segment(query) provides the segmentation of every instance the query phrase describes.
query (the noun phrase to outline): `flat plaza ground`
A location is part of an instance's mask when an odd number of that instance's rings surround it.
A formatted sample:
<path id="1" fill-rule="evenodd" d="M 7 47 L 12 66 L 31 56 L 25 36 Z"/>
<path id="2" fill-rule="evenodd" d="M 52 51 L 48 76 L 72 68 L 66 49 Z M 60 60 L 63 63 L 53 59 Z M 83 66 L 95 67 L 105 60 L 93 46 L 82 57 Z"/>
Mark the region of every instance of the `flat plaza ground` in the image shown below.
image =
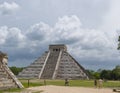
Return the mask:
<path id="1" fill-rule="evenodd" d="M 28 93 L 33 93 L 29 91 L 39 91 L 35 93 L 116 93 L 114 92 L 113 91 L 113 90 L 109 88 L 102 88 L 100 89 L 96 88 L 92 88 L 78 87 L 63 86 L 48 85 L 47 86 L 33 87 L 26 89 L 30 92 Z"/>

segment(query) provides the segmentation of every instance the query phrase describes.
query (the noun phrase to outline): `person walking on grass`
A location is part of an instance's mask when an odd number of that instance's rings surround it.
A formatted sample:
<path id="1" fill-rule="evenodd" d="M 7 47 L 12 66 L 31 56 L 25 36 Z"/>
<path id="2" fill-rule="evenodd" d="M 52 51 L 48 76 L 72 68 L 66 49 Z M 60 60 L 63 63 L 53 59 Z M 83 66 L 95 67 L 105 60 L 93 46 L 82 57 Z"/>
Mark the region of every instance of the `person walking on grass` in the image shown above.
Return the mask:
<path id="1" fill-rule="evenodd" d="M 94 87 L 97 88 L 97 80 L 95 78 L 94 83 Z"/>
<path id="2" fill-rule="evenodd" d="M 67 78 L 65 80 L 65 86 L 69 86 L 69 82 Z"/>

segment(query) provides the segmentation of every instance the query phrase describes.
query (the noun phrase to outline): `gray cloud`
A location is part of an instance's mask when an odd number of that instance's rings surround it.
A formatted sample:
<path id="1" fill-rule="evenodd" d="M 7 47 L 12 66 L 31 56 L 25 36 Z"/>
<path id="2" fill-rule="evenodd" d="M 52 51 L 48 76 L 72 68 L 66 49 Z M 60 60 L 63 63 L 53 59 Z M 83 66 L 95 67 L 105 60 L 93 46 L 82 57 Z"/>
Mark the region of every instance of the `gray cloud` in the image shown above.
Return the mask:
<path id="1" fill-rule="evenodd" d="M 42 22 L 39 23 L 34 25 L 30 27 L 30 28 L 26 33 L 26 35 L 29 39 L 34 41 L 35 40 L 43 40 L 47 37 L 45 36 L 48 35 L 51 29 L 50 29 L 49 25 L 46 24 Z"/>
<path id="2" fill-rule="evenodd" d="M 0 27 L 0 36 L 0 40 L 1 50 L 5 50 L 10 56 L 10 61 L 12 65 L 12 61 L 16 63 L 15 61 L 22 64 L 23 62 L 25 65 L 24 61 L 24 59 L 27 64 L 31 62 L 36 58 L 34 57 L 38 57 L 41 54 L 46 50 L 47 50 L 49 44 L 62 43 L 64 43 L 68 45 L 68 49 L 71 54 L 76 58 L 80 60 L 88 59 L 94 60 L 98 60 L 102 62 L 106 62 L 110 60 L 119 60 L 119 54 L 117 51 L 115 46 L 114 46 L 116 42 L 116 36 L 111 36 L 113 35 L 108 33 L 111 33 L 109 32 L 93 29 L 82 28 L 82 23 L 79 18 L 75 15 L 71 15 L 73 16 L 66 16 L 60 17 L 54 26 L 51 26 L 45 23 L 41 22 L 37 24 L 32 25 L 27 31 L 23 31 L 18 28 L 14 27 L 10 28 L 6 27 L 8 26 Z M 112 32 L 111 30 L 112 33 L 116 33 L 117 32 Z M 97 62 L 92 62 L 95 63 Z"/>
<path id="3" fill-rule="evenodd" d="M 118 64 L 120 64 L 119 62 L 120 58 L 119 56 L 119 52 L 117 49 L 118 40 L 117 42 L 120 29 L 120 1 L 118 0 L 62 0 L 29 0 L 29 2 L 26 0 L 0 0 L 0 50 L 9 54 L 9 61 L 10 65 L 20 65 L 20 64 L 24 66 L 28 64 L 33 61 L 36 57 L 40 56 L 44 51 L 48 49 L 48 45 L 51 44 L 63 43 L 67 44 L 68 48 L 68 50 L 78 61 L 86 67 L 93 68 L 97 68 L 96 66 L 102 67 L 106 68 L 113 67 Z M 21 9 L 18 11 L 19 7 Z M 4 15 L 9 15 L 7 16 L 2 16 Z M 117 31 L 118 33 L 116 33 L 116 29 Z M 103 67 L 103 63 L 105 64 Z"/>
<path id="4" fill-rule="evenodd" d="M 14 12 L 20 8 L 20 7 L 17 3 L 13 2 L 11 3 L 5 2 L 1 4 L 0 5 L 0 10 L 1 14 L 6 15 L 8 15 Z"/>

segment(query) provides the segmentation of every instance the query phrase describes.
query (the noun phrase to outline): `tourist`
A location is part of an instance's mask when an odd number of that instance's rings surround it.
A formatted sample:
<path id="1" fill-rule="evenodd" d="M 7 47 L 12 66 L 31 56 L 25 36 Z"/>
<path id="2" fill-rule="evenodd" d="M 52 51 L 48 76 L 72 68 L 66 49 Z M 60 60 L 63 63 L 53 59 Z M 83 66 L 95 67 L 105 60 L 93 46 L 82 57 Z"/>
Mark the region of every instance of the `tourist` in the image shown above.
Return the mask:
<path id="1" fill-rule="evenodd" d="M 44 78 L 44 85 L 46 85 L 46 80 Z"/>
<path id="2" fill-rule="evenodd" d="M 99 79 L 98 83 L 98 87 L 101 88 L 102 88 L 103 84 L 103 80 L 101 79 Z"/>
<path id="3" fill-rule="evenodd" d="M 69 82 L 68 79 L 65 79 L 65 86 L 69 86 Z"/>
<path id="4" fill-rule="evenodd" d="M 95 88 L 97 88 L 97 80 L 95 78 L 94 83 Z"/>

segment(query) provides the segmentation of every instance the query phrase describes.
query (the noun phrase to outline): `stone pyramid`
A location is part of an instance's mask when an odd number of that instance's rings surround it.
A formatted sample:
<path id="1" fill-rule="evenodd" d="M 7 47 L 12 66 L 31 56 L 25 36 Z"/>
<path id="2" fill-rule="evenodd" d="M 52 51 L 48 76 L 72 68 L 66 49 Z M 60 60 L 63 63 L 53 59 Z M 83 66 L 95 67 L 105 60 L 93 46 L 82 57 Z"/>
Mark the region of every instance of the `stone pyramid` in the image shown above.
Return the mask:
<path id="1" fill-rule="evenodd" d="M 19 73 L 18 77 L 21 78 L 31 78 L 48 79 L 66 79 L 64 78 L 73 79 L 89 79 L 89 78 L 84 68 L 67 52 L 67 48 L 64 44 L 60 44 L 58 45 L 50 45 L 49 47 L 49 51 L 46 52 L 40 57 L 32 63 L 21 72 Z"/>
<path id="2" fill-rule="evenodd" d="M 7 58 L 8 60 L 7 54 L 0 52 L 0 90 L 14 88 L 23 88 L 23 86 L 12 72 L 7 65 Z"/>

